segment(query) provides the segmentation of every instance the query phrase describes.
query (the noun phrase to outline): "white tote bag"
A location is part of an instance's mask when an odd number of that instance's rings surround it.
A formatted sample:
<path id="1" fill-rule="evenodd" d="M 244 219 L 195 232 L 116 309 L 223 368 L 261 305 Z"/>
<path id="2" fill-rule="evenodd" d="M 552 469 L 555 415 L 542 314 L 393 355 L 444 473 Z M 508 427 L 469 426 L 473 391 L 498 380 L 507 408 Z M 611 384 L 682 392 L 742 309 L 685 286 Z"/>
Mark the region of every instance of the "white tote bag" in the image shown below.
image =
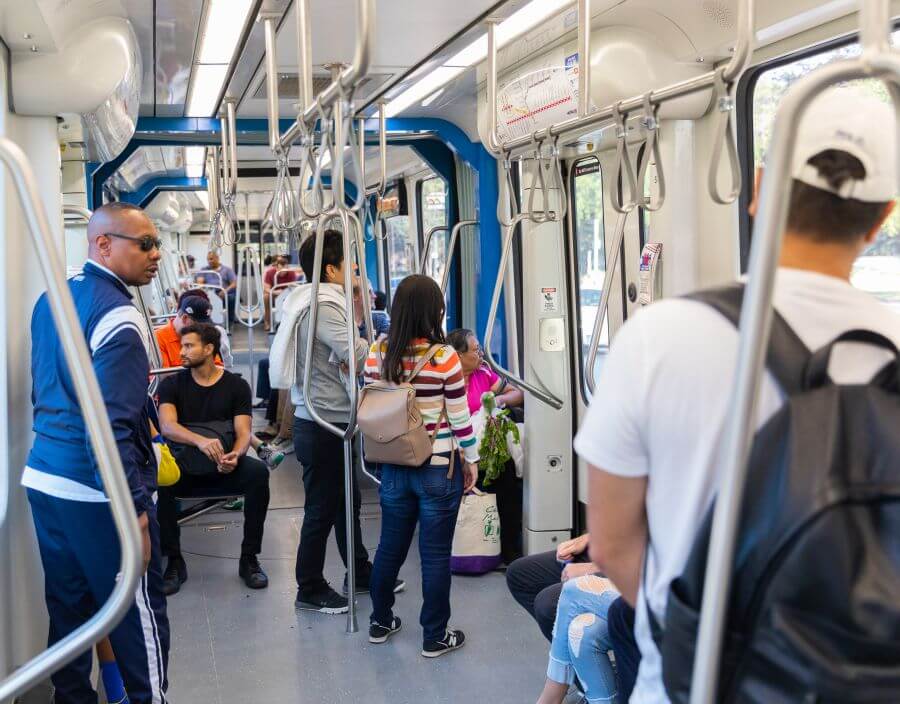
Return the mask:
<path id="1" fill-rule="evenodd" d="M 451 572 L 458 574 L 483 574 L 497 568 L 501 562 L 500 522 L 495 495 L 482 492 L 474 488 L 471 493 L 467 494 L 462 497 L 455 530 L 451 553 Z"/>

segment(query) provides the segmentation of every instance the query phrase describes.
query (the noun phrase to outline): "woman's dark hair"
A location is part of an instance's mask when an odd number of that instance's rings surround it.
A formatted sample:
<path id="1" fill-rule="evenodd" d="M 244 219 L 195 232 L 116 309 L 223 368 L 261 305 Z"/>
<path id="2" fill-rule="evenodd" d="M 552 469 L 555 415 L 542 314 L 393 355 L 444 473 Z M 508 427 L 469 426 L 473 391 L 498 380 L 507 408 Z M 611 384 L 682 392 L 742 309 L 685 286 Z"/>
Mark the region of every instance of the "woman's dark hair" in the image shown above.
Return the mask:
<path id="1" fill-rule="evenodd" d="M 411 351 L 414 339 L 423 338 L 430 344 L 446 344 L 446 339 L 442 328 L 445 309 L 445 301 L 440 289 L 432 278 L 422 275 L 411 275 L 402 280 L 394 294 L 391 311 L 391 325 L 387 342 L 387 352 L 384 358 L 382 374 L 384 378 L 397 384 L 404 380 L 403 357 Z"/>
<path id="2" fill-rule="evenodd" d="M 461 354 L 469 351 L 468 342 L 469 337 L 474 337 L 474 332 L 465 328 L 457 328 L 447 334 L 447 343 L 453 346 L 456 351 Z"/>
<path id="3" fill-rule="evenodd" d="M 343 261 L 343 239 L 340 232 L 333 230 L 326 230 L 323 234 L 324 239 L 323 246 L 322 266 L 319 280 L 323 282 L 327 281 L 325 272 L 328 264 L 339 268 Z M 311 283 L 314 279 L 313 274 L 316 236 L 311 234 L 301 245 L 299 252 L 300 264 L 307 281 Z"/>
<path id="4" fill-rule="evenodd" d="M 835 194 L 797 180 L 793 180 L 787 223 L 788 228 L 818 242 L 831 242 L 845 244 L 852 244 L 872 230 L 879 222 L 888 203 L 864 202 L 851 198 L 843 198 Z M 831 188 L 841 188 L 848 180 L 863 180 L 866 176 L 866 169 L 859 159 L 844 151 L 828 149 L 810 158 L 808 163 L 816 168 Z"/>
<path id="5" fill-rule="evenodd" d="M 387 306 L 387 297 L 385 291 L 376 291 L 374 295 L 374 306 L 375 310 L 384 311 Z"/>
<path id="6" fill-rule="evenodd" d="M 221 336 L 219 331 L 214 325 L 206 323 L 194 323 L 182 328 L 180 335 L 181 338 L 188 334 L 197 334 L 204 346 L 209 345 L 213 345 L 213 354 L 217 356 L 220 352 Z"/>
<path id="7" fill-rule="evenodd" d="M 267 267 L 271 266 L 275 258 L 273 255 L 269 254 L 264 259 L 264 266 Z"/>

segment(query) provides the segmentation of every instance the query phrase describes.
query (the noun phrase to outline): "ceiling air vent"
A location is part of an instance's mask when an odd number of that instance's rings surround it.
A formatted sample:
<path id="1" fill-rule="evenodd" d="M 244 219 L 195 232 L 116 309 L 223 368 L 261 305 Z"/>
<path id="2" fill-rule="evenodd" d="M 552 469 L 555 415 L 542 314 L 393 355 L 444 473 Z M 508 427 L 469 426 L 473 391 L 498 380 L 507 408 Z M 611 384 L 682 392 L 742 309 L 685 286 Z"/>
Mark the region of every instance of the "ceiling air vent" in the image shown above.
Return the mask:
<path id="1" fill-rule="evenodd" d="M 297 100 L 299 96 L 298 78 L 296 73 L 280 73 L 278 82 L 279 100 Z M 362 82 L 356 92 L 356 99 L 365 98 L 394 74 L 369 74 Z M 331 82 L 331 77 L 322 75 L 313 75 L 313 94 L 317 97 Z M 265 75 L 258 86 L 252 99 L 262 100 L 266 99 L 267 95 Z"/>

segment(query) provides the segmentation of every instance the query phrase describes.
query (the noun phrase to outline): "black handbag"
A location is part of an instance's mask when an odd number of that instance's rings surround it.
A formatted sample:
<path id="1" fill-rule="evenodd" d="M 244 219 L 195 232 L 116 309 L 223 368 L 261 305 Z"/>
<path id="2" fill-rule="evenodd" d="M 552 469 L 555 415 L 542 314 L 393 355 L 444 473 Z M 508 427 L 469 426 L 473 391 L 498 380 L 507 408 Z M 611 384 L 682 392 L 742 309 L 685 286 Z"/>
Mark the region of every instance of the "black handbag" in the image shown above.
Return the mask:
<path id="1" fill-rule="evenodd" d="M 217 465 L 204 454 L 200 449 L 193 445 L 174 442 L 168 442 L 169 447 L 183 473 L 194 476 L 207 476 L 219 474 Z M 181 423 L 182 427 L 204 437 L 219 439 L 226 453 L 232 450 L 236 441 L 236 435 L 232 421 L 207 421 L 209 422 Z"/>

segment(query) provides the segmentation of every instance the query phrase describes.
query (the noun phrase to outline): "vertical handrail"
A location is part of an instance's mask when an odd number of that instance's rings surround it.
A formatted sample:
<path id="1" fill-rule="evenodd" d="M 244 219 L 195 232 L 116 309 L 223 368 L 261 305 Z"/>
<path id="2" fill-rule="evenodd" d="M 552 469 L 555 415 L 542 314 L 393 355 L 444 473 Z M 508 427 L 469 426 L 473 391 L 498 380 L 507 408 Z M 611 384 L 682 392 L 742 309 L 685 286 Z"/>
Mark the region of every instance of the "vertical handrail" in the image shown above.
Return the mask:
<path id="1" fill-rule="evenodd" d="M 446 298 L 446 295 L 452 263 L 455 251 L 456 243 L 458 239 L 460 231 L 465 227 L 477 227 L 480 223 L 476 220 L 464 220 L 456 223 L 451 232 L 450 239 L 448 246 L 446 261 L 441 283 L 441 292 Z"/>
<path id="2" fill-rule="evenodd" d="M 732 566 L 751 441 L 755 431 L 756 405 L 773 316 L 772 297 L 775 277 L 788 211 L 788 196 L 791 191 L 791 162 L 801 121 L 808 106 L 817 95 L 836 83 L 863 78 L 882 78 L 888 85 L 897 118 L 894 128 L 900 127 L 900 54 L 886 49 L 891 25 L 888 4 L 885 0 L 862 1 L 860 23 L 864 42 L 862 55 L 820 67 L 791 86 L 783 98 L 775 122 L 760 194 L 758 214 L 754 221 L 748 280 L 741 311 L 737 365 L 718 465 L 722 467 L 722 477 L 716 501 L 707 562 L 696 654 L 693 670 L 690 704 L 711 704 L 716 701 L 723 630 L 727 618 Z M 898 155 L 890 155 L 896 165 Z"/>
<path id="3" fill-rule="evenodd" d="M 579 89 L 578 112 L 581 117 L 587 116 L 591 110 L 590 90 L 591 84 L 591 0 L 578 0 L 578 47 Z"/>
<path id="4" fill-rule="evenodd" d="M 510 371 L 501 366 L 494 358 L 491 348 L 491 342 L 496 321 L 496 317 L 512 247 L 511 247 L 518 225 L 529 218 L 526 214 L 520 214 L 515 216 L 506 228 L 498 273 L 493 293 L 484 339 L 484 349 L 486 361 L 498 374 L 513 381 L 516 386 L 528 391 L 538 399 L 557 410 L 563 408 L 563 401 L 546 388 L 535 386 L 518 377 Z"/>
<path id="5" fill-rule="evenodd" d="M 130 491 L 92 361 L 65 277 L 65 268 L 53 239 L 49 223 L 39 199 L 35 177 L 22 150 L 8 139 L 0 137 L 0 158 L 12 176 L 28 226 L 37 260 L 47 284 L 47 297 L 63 353 L 85 424 L 104 490 L 107 496 L 121 549 L 121 570 L 108 599 L 90 619 L 70 634 L 20 667 L 0 682 L 0 701 L 11 701 L 89 649 L 113 629 L 131 606 L 142 569 L 141 539 Z"/>
<path id="6" fill-rule="evenodd" d="M 369 345 L 374 342 L 374 329 L 371 306 L 372 302 L 368 292 L 369 282 L 366 265 L 364 232 L 362 223 L 357 214 L 351 211 L 348 216 L 349 222 L 353 225 L 354 235 L 353 244 L 356 255 L 356 263 L 358 270 L 360 286 L 360 293 L 363 306 L 363 320 Z"/>
<path id="7" fill-rule="evenodd" d="M 611 293 L 612 282 L 615 277 L 615 272 L 624 239 L 625 227 L 629 214 L 635 210 L 635 203 L 631 203 L 625 210 L 618 215 L 615 230 L 611 242 L 612 246 L 607 260 L 601 297 L 596 313 L 589 344 L 588 353 L 585 363 L 585 381 L 590 397 L 594 394 L 596 385 L 595 376 L 595 366 L 607 310 Z"/>
<path id="8" fill-rule="evenodd" d="M 429 229 L 425 236 L 424 240 L 417 273 L 420 274 L 424 274 L 432 239 L 435 233 L 441 231 L 447 231 L 450 229 L 448 225 L 438 225 Z"/>
<path id="9" fill-rule="evenodd" d="M 250 241 L 249 194 L 244 193 L 245 218 L 244 239 L 244 247 L 239 253 L 236 286 L 235 317 L 237 322 L 247 328 L 248 335 L 250 387 L 255 390 L 254 329 L 264 319 L 264 305 L 263 276 L 259 253 Z M 241 314 L 247 315 L 245 319 Z"/>

